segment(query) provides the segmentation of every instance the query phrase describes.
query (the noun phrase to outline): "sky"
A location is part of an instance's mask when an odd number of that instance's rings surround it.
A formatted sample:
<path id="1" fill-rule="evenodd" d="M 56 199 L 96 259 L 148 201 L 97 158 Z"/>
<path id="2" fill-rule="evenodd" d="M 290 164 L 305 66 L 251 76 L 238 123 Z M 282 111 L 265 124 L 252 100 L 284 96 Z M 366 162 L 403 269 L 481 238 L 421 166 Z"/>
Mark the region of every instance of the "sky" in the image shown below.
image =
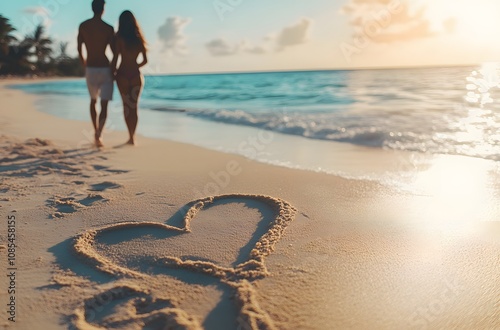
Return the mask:
<path id="1" fill-rule="evenodd" d="M 148 42 L 150 63 L 145 70 L 150 74 L 208 72 L 337 69 L 444 65 L 476 64 L 500 60 L 500 1 L 494 0 L 255 0 L 107 0 L 103 19 L 116 28 L 120 13 L 124 10 L 131 10 L 139 21 Z M 0 13 L 10 19 L 20 37 L 32 31 L 37 24 L 44 24 L 49 35 L 55 40 L 69 42 L 70 55 L 76 55 L 76 37 L 79 23 L 91 17 L 91 0 L 18 0 L 1 2 Z"/>

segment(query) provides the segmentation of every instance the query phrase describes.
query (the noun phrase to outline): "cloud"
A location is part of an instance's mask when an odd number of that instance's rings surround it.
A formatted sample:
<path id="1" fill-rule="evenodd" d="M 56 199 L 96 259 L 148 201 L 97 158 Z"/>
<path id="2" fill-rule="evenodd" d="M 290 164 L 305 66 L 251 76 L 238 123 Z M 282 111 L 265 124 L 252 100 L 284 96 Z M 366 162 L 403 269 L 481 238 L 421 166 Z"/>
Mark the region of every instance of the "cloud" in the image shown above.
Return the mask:
<path id="1" fill-rule="evenodd" d="M 39 7 L 26 7 L 21 11 L 25 14 L 33 15 L 28 20 L 29 22 L 33 22 L 34 26 L 35 25 L 41 24 L 46 27 L 50 27 L 52 24 L 51 14 L 49 10 L 46 8 L 42 6 L 37 6 Z"/>
<path id="2" fill-rule="evenodd" d="M 185 18 L 176 16 L 174 17 L 168 17 L 163 25 L 158 28 L 158 35 L 160 40 L 163 45 L 163 51 L 173 54 L 182 55 L 186 54 L 188 51 L 185 42 L 187 38 L 184 32 L 185 27 L 191 22 L 191 18 Z"/>
<path id="3" fill-rule="evenodd" d="M 253 46 L 249 44 L 243 46 L 243 48 L 245 52 L 252 54 L 258 55 L 267 53 L 267 49 L 265 47 L 261 46 Z"/>
<path id="4" fill-rule="evenodd" d="M 408 2 L 404 2 L 399 0 L 350 0 L 348 4 L 341 9 L 341 13 L 350 17 L 350 25 L 354 28 L 353 38 L 368 37 L 372 42 L 379 43 L 390 43 L 430 37 L 437 33 L 433 30 L 430 22 L 426 17 L 427 8 L 423 6 L 416 7 Z M 451 29 L 451 22 L 449 24 Z"/>
<path id="5" fill-rule="evenodd" d="M 312 20 L 304 18 L 295 24 L 284 28 L 279 33 L 264 37 L 264 43 L 255 45 L 246 40 L 233 43 L 223 38 L 215 38 L 204 45 L 212 56 L 229 56 L 244 53 L 256 55 L 268 54 L 274 46 L 278 51 L 281 51 L 288 47 L 302 44 L 308 41 L 309 32 L 312 25 Z"/>
<path id="6" fill-rule="evenodd" d="M 210 41 L 205 44 L 205 46 L 210 54 L 210 55 L 215 56 L 229 56 L 244 53 L 259 55 L 267 53 L 267 49 L 265 47 L 252 45 L 249 41 L 245 40 L 238 43 L 231 44 L 227 39 L 218 38 Z"/>
<path id="7" fill-rule="evenodd" d="M 297 45 L 302 44 L 308 41 L 308 37 L 310 29 L 312 25 L 312 19 L 304 18 L 294 25 L 285 28 L 277 35 L 276 40 L 276 45 L 278 50 L 283 50 L 288 47 Z"/>
<path id="8" fill-rule="evenodd" d="M 443 22 L 443 26 L 446 32 L 446 33 L 451 34 L 455 32 L 457 27 L 458 21 L 455 17 L 452 17 L 447 19 Z"/>
<path id="9" fill-rule="evenodd" d="M 207 43 L 205 46 L 209 52 L 213 56 L 229 56 L 238 54 L 243 53 L 247 53 L 257 55 L 259 55 L 267 53 L 267 49 L 265 47 L 257 45 L 257 46 L 252 45 L 249 41 L 244 40 L 240 42 L 236 43 L 232 43 L 227 40 L 223 38 L 216 38 Z"/>
<path id="10" fill-rule="evenodd" d="M 429 21 L 422 20 L 403 29 L 393 32 L 382 33 L 372 39 L 375 43 L 392 43 L 400 41 L 405 41 L 433 36 L 435 33 L 431 30 Z"/>
<path id="11" fill-rule="evenodd" d="M 239 45 L 232 45 L 226 40 L 221 38 L 217 38 L 209 42 L 205 45 L 207 49 L 212 56 L 226 56 L 233 55 L 237 54 L 240 50 L 240 49 Z"/>
<path id="12" fill-rule="evenodd" d="M 49 11 L 44 7 L 41 6 L 37 7 L 27 7 L 22 10 L 25 13 L 36 14 L 40 14 L 44 15 L 49 16 Z"/>

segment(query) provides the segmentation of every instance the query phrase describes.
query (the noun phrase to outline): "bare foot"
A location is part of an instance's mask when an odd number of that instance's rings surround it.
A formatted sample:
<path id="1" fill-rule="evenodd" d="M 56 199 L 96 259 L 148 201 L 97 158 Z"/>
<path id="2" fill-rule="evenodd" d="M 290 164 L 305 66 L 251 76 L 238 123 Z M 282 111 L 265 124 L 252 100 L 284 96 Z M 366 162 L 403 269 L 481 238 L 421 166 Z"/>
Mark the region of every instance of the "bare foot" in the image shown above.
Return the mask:
<path id="1" fill-rule="evenodd" d="M 95 140 L 95 143 L 96 147 L 100 148 L 104 146 L 101 139 L 99 138 Z"/>
<path id="2" fill-rule="evenodd" d="M 130 139 L 125 143 L 128 145 L 135 145 L 135 140 L 134 139 Z"/>
<path id="3" fill-rule="evenodd" d="M 100 132 L 96 132 L 95 135 L 95 143 L 96 147 L 100 148 L 104 146 L 103 145 Z"/>

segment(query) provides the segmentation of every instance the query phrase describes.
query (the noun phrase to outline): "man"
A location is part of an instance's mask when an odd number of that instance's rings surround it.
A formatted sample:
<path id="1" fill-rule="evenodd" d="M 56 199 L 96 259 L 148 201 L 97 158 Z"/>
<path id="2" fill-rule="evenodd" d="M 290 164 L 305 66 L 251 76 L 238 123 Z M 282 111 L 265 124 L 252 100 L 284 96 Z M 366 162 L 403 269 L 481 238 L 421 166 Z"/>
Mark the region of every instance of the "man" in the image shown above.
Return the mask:
<path id="1" fill-rule="evenodd" d="M 113 77 L 110 66 L 110 62 L 105 53 L 108 46 L 109 45 L 114 54 L 114 31 L 113 27 L 102 20 L 105 2 L 104 0 L 94 0 L 92 3 L 92 9 L 94 13 L 94 17 L 82 23 L 79 28 L 78 41 L 78 50 L 80 58 L 86 70 L 86 79 L 89 92 L 91 98 L 90 109 L 91 117 L 95 132 L 95 142 L 97 147 L 103 147 L 101 138 L 107 117 L 108 103 L 112 99 L 113 91 Z M 101 111 L 99 117 L 97 121 L 96 103 L 100 95 L 101 102 Z M 83 58 L 82 47 L 84 43 L 87 51 L 87 58 Z"/>

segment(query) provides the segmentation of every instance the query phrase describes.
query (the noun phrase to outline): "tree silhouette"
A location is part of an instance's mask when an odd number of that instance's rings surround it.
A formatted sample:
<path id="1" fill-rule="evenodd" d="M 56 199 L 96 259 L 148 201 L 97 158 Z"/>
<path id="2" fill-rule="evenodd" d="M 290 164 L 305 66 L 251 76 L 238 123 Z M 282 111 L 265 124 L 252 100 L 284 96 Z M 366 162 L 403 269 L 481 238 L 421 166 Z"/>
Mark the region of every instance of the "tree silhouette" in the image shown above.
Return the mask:
<path id="1" fill-rule="evenodd" d="M 15 31 L 14 27 L 10 24 L 9 19 L 1 15 L 0 16 L 0 50 L 4 56 L 5 55 L 6 55 L 8 51 L 8 46 L 10 45 L 17 40 L 11 33 Z"/>
<path id="2" fill-rule="evenodd" d="M 61 42 L 57 44 L 56 52 L 58 53 L 56 58 L 50 58 L 54 51 L 52 47 L 54 43 L 50 37 L 46 36 L 46 32 L 43 25 L 38 25 L 33 32 L 20 41 L 12 34 L 16 30 L 10 23 L 9 19 L 0 14 L 0 75 L 23 75 L 36 73 L 44 75 L 73 76 L 84 76 L 84 69 L 78 57 L 70 57 L 67 52 L 68 48 L 68 42 Z M 36 61 L 32 62 L 35 57 Z"/>
<path id="3" fill-rule="evenodd" d="M 10 23 L 8 19 L 0 14 L 0 70 L 4 66 L 7 60 L 7 56 L 9 55 L 9 46 L 18 40 L 11 34 L 15 29 Z"/>
<path id="4" fill-rule="evenodd" d="M 25 74 L 32 73 L 36 68 L 34 64 L 29 61 L 29 57 L 33 54 L 30 50 L 32 48 L 31 45 L 25 43 L 21 43 L 17 45 L 13 45 L 9 46 L 9 50 L 7 56 L 4 57 L 4 63 L 5 65 L 0 68 L 0 74 Z"/>
<path id="5" fill-rule="evenodd" d="M 68 44 L 70 44 L 67 42 L 60 42 L 59 45 L 59 54 L 58 59 L 61 60 L 69 59 L 70 58 L 67 53 Z"/>
<path id="6" fill-rule="evenodd" d="M 52 52 L 51 46 L 53 42 L 49 37 L 45 37 L 45 29 L 43 25 L 39 24 L 35 29 L 35 31 L 30 35 L 26 36 L 25 42 L 33 48 L 35 49 L 33 55 L 35 55 L 37 59 L 37 67 L 39 71 L 43 70 L 44 66 L 48 61 Z"/>

